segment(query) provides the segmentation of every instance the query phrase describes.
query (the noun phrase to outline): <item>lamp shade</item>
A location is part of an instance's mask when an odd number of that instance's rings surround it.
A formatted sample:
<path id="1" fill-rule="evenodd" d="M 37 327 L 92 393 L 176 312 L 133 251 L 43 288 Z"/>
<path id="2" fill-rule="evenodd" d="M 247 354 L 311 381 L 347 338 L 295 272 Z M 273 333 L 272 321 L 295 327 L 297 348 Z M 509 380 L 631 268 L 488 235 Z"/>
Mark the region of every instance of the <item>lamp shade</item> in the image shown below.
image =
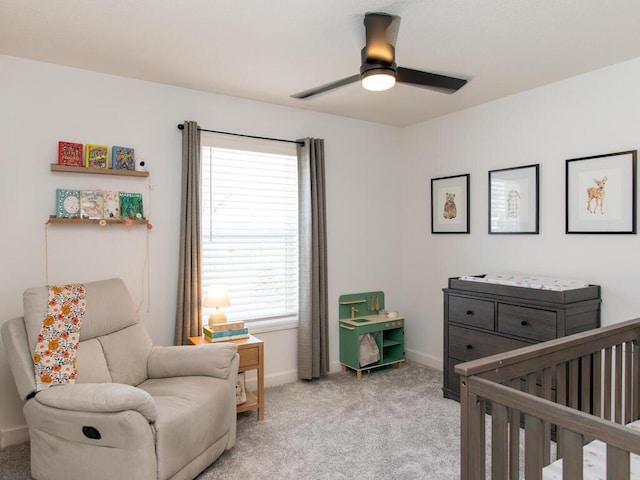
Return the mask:
<path id="1" fill-rule="evenodd" d="M 204 307 L 225 307 L 230 305 L 230 302 L 227 287 L 222 284 L 213 284 L 208 287 L 206 295 L 204 301 Z"/>

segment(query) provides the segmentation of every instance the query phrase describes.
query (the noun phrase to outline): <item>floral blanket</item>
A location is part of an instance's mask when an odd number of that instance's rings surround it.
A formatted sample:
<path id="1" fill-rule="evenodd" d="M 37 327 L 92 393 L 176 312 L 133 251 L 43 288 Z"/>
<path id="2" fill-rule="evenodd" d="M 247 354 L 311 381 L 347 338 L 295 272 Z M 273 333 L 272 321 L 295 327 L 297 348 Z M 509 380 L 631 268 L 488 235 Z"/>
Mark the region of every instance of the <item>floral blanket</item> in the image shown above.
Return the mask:
<path id="1" fill-rule="evenodd" d="M 86 308 L 86 292 L 84 286 L 80 284 L 69 284 L 71 285 L 49 286 L 47 311 L 43 320 L 41 330 L 38 336 L 33 358 L 36 383 L 36 391 L 40 391 L 53 385 L 69 383 L 75 383 L 77 373 L 76 360 L 80 331 Z"/>

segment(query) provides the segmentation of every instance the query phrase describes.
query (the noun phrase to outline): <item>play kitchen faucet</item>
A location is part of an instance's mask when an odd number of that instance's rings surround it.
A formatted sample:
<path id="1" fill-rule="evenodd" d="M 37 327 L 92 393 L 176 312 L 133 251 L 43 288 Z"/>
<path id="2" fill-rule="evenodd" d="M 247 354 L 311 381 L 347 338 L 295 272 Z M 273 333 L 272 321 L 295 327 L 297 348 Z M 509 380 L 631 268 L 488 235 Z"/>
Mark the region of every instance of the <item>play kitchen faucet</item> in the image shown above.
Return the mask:
<path id="1" fill-rule="evenodd" d="M 355 317 L 355 313 L 359 311 L 355 306 L 351 306 L 351 319 L 354 319 Z"/>

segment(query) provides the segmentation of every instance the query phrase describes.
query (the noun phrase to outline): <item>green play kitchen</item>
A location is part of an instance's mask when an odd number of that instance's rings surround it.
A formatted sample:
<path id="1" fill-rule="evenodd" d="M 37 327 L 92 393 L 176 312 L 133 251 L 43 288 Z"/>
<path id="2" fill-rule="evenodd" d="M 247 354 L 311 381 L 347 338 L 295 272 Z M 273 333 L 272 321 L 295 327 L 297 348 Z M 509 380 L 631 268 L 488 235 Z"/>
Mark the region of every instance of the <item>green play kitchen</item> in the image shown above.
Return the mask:
<path id="1" fill-rule="evenodd" d="M 342 295 L 339 299 L 339 321 L 340 361 L 343 373 L 349 369 L 354 370 L 358 379 L 362 378 L 362 371 L 369 372 L 374 369 L 394 365 L 400 368 L 405 360 L 404 341 L 404 329 L 405 319 L 399 315 L 396 311 L 385 311 L 385 299 L 383 291 L 368 292 Z"/>

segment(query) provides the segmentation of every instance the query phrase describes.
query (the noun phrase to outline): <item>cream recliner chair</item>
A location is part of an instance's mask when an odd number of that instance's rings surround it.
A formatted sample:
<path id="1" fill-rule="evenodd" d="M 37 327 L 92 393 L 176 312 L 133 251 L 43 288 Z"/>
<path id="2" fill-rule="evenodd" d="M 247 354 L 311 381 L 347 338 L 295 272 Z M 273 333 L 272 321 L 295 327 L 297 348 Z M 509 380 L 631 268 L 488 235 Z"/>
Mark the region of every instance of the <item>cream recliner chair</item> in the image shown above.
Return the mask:
<path id="1" fill-rule="evenodd" d="M 132 298 L 121 279 L 85 283 L 86 306 L 77 353 L 77 383 L 53 386 L 36 393 L 33 354 L 48 304 L 48 287 L 32 288 L 24 292 L 24 316 L 7 321 L 1 327 L 2 338 L 19 393 L 25 399 L 24 412 L 30 435 L 32 476 L 38 480 L 161 479 L 192 479 L 228 449 L 236 444 L 236 407 L 235 388 L 239 361 L 236 344 L 230 343 L 195 346 L 154 346 L 146 330 L 139 322 Z"/>

